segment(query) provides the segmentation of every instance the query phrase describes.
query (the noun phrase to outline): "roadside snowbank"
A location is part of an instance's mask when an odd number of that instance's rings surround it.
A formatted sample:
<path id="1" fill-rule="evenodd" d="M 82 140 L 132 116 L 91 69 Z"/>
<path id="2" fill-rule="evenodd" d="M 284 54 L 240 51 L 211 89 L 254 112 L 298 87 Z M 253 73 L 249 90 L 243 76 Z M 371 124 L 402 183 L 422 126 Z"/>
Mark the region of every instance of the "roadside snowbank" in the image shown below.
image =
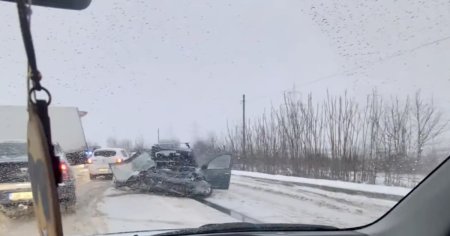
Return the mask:
<path id="1" fill-rule="evenodd" d="M 316 179 L 297 177 L 292 176 L 274 175 L 256 172 L 252 172 L 244 171 L 233 170 L 232 173 L 234 175 L 265 179 L 266 179 L 304 184 L 314 185 L 328 187 L 365 192 L 372 193 L 387 194 L 391 195 L 404 196 L 411 190 L 410 188 L 389 186 L 367 184 L 346 182 L 334 180 Z"/>

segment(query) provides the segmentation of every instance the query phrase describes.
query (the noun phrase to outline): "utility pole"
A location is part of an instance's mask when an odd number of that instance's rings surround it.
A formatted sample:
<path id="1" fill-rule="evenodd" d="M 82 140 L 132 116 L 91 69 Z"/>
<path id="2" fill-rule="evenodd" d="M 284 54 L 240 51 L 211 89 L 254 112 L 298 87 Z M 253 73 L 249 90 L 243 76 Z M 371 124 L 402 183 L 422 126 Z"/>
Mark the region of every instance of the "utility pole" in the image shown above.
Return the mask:
<path id="1" fill-rule="evenodd" d="M 157 132 L 157 141 L 159 145 L 160 137 L 160 132 L 158 127 Z"/>
<path id="2" fill-rule="evenodd" d="M 242 132 L 243 138 L 242 136 L 243 140 L 242 143 L 243 157 L 246 158 L 246 126 L 245 109 L 245 94 L 243 94 L 242 102 L 243 116 L 243 128 Z"/>

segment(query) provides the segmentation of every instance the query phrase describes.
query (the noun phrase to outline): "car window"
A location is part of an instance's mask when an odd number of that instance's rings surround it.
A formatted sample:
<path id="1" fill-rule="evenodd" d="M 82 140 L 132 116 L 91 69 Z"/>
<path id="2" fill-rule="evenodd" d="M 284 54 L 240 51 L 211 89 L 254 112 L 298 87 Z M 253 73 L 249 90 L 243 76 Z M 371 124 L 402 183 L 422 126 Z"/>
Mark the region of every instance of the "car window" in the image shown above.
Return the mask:
<path id="1" fill-rule="evenodd" d="M 178 143 L 160 143 L 156 146 L 159 147 L 160 149 L 167 150 L 174 149 L 180 146 Z"/>
<path id="2" fill-rule="evenodd" d="M 231 160 L 231 156 L 229 155 L 224 155 L 217 157 L 211 161 L 208 165 L 208 169 L 226 169 L 230 168 Z"/>
<path id="3" fill-rule="evenodd" d="M 99 151 L 95 151 L 94 154 L 95 157 L 111 157 L 116 156 L 116 151 L 108 150 L 101 150 Z"/>

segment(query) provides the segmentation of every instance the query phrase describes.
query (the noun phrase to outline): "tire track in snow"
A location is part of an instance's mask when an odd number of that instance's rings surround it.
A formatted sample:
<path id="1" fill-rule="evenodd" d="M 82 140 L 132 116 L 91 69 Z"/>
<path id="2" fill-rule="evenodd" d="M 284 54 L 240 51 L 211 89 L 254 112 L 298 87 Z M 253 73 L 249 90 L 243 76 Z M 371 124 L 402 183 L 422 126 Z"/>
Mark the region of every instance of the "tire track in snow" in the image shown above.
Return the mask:
<path id="1" fill-rule="evenodd" d="M 250 189 L 278 194 L 303 201 L 303 202 L 308 201 L 321 207 L 325 207 L 329 209 L 333 209 L 337 211 L 343 211 L 352 214 L 363 214 L 367 204 L 350 199 L 347 192 L 342 193 L 342 191 L 335 193 L 336 189 L 332 189 L 333 196 L 327 194 L 327 190 L 317 186 L 311 187 L 289 182 L 276 181 L 247 177 L 238 176 L 239 179 L 245 179 L 246 181 L 236 181 L 236 176 L 232 183 L 234 186 L 238 186 Z M 264 223 L 260 220 L 258 220 L 236 210 L 208 200 L 209 199 L 194 199 L 221 212 L 231 216 L 239 221 L 254 223 Z M 386 211 L 396 203 L 389 197 L 386 199 L 385 195 L 372 195 L 368 196 L 364 192 L 362 196 L 370 200 L 370 197 L 380 198 L 385 197 L 383 202 L 376 207 L 387 210 Z M 282 191 L 277 188 L 281 185 L 290 188 L 289 191 Z M 263 186 L 249 182 L 248 181 L 256 181 L 261 183 L 266 186 Z M 318 191 L 307 190 L 316 188 Z M 356 195 L 358 193 L 352 190 L 352 193 Z"/>
<path id="2" fill-rule="evenodd" d="M 331 225 L 339 227 L 353 227 L 363 225 L 371 222 L 382 215 L 395 204 L 395 201 L 372 198 L 364 196 L 352 195 L 320 189 L 294 185 L 283 185 L 272 182 L 267 182 L 257 181 L 251 178 L 232 176 L 231 185 L 229 191 L 215 191 L 208 201 L 230 209 L 237 209 L 244 214 L 263 222 L 268 223 L 297 223 L 320 224 Z"/>
<path id="3" fill-rule="evenodd" d="M 264 183 L 270 183 L 279 185 L 292 186 L 298 186 L 315 188 L 320 189 L 327 191 L 334 192 L 339 192 L 354 195 L 367 196 L 367 197 L 383 199 L 388 200 L 398 201 L 400 200 L 405 196 L 401 196 L 393 194 L 381 193 L 361 191 L 336 187 L 325 186 L 321 185 L 305 183 L 292 182 L 286 181 L 275 180 L 265 179 L 248 176 L 238 176 L 241 177 L 247 178 Z"/>
<path id="4" fill-rule="evenodd" d="M 385 211 L 395 205 L 397 201 L 393 201 L 388 199 L 382 199 L 372 198 L 362 195 L 350 194 L 324 190 L 320 188 L 306 187 L 293 184 L 279 186 L 271 181 L 259 180 L 255 180 L 254 178 L 241 177 L 234 179 L 232 184 L 261 191 L 270 192 L 276 194 L 280 194 L 304 201 L 308 201 L 318 205 L 342 211 L 359 214 L 366 210 L 368 206 L 367 202 L 373 202 L 369 207 L 376 208 L 385 209 Z M 256 183 L 251 181 L 256 181 L 262 183 Z"/>

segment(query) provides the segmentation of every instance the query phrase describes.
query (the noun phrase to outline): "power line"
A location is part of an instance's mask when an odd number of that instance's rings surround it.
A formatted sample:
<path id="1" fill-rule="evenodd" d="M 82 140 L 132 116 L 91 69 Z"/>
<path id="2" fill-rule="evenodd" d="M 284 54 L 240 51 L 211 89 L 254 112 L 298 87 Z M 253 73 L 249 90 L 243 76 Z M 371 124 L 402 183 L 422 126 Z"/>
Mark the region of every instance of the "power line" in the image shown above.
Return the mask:
<path id="1" fill-rule="evenodd" d="M 442 42 L 450 39 L 450 35 L 442 38 L 421 44 L 412 48 L 404 50 L 401 50 L 385 57 L 371 62 L 364 66 L 367 67 L 375 65 L 389 60 L 398 57 L 411 53 L 426 47 L 435 45 Z M 338 72 L 317 78 L 300 84 L 300 87 L 303 87 L 311 85 L 321 81 L 326 80 L 340 76 L 343 76 L 357 72 L 362 68 L 359 66 L 342 72 Z M 259 100 L 263 98 L 267 98 L 267 94 L 255 97 L 250 100 L 251 101 Z M 271 95 L 276 94 L 283 94 L 290 90 L 284 90 L 271 93 Z"/>

